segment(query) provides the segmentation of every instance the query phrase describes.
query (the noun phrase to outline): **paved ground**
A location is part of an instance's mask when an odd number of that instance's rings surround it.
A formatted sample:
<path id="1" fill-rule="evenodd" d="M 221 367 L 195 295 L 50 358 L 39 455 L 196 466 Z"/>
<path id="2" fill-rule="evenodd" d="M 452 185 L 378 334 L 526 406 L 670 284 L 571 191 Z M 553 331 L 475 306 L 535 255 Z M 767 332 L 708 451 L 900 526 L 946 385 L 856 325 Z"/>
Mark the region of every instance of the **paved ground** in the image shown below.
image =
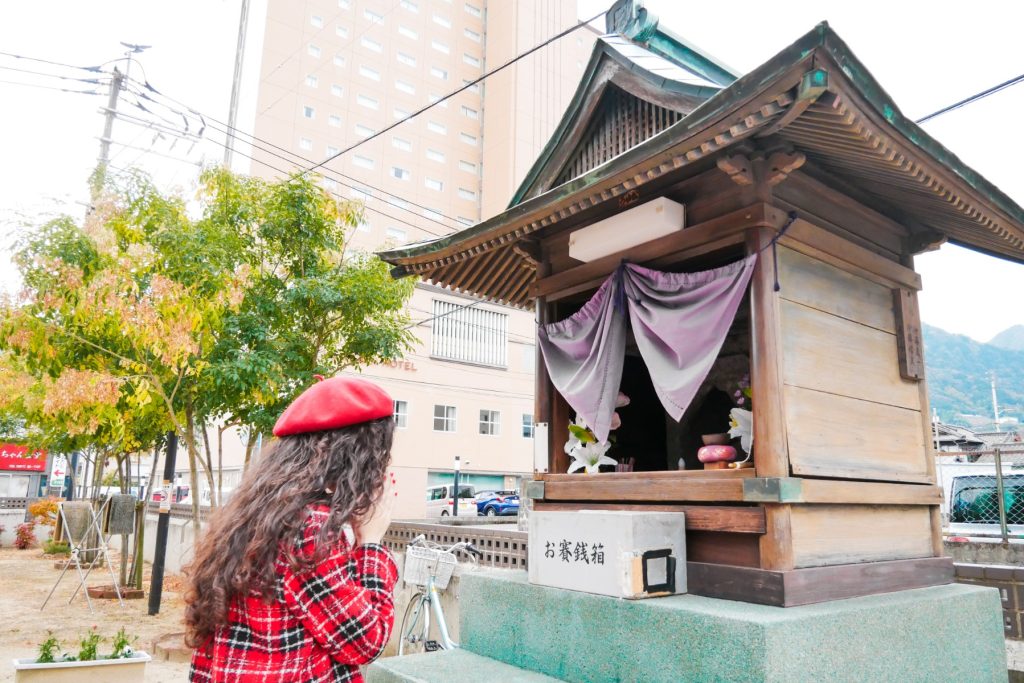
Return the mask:
<path id="1" fill-rule="evenodd" d="M 164 634 L 182 631 L 181 621 L 183 606 L 178 589 L 180 584 L 177 577 L 169 577 L 164 589 L 160 615 L 152 617 L 147 615 L 148 602 L 144 600 L 127 601 L 123 610 L 116 601 L 93 601 L 96 611 L 91 613 L 80 593 L 69 606 L 68 599 L 79 582 L 67 574 L 43 612 L 40 607 L 60 573 L 54 566 L 53 559 L 43 557 L 39 548 L 21 551 L 3 547 L 0 552 L 0 683 L 14 681 L 14 673 L 10 663 L 13 658 L 34 657 L 37 646 L 52 630 L 68 651 L 77 651 L 77 638 L 95 624 L 104 636 L 112 636 L 123 624 L 129 633 L 139 636 L 137 647 L 149 651 L 155 638 Z M 179 683 L 187 680 L 188 665 L 183 663 L 151 662 L 147 667 L 147 680 L 156 683 Z M 104 583 L 100 577 L 95 583 L 90 575 L 90 585 Z M 148 566 L 144 583 L 148 587 Z"/>

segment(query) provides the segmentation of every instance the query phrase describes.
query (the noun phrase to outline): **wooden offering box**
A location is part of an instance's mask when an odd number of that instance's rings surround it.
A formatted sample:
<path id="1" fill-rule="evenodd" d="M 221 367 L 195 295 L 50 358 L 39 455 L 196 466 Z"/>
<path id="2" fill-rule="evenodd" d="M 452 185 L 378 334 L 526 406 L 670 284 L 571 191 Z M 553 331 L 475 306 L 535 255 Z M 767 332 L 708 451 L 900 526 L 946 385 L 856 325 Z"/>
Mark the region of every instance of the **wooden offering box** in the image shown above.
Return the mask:
<path id="1" fill-rule="evenodd" d="M 635 460 L 634 471 L 565 475 L 570 461 L 563 449 L 574 412 L 552 384 L 541 356 L 537 362 L 536 422 L 547 426 L 535 477 L 525 488 L 535 510 L 611 509 L 685 511 L 689 592 L 702 595 L 787 606 L 952 582 L 952 563 L 942 555 L 939 507 L 917 298 L 921 283 L 912 256 L 949 240 L 1002 257 L 1024 262 L 1024 211 L 903 116 L 839 38 L 823 24 L 755 71 L 737 80 L 713 60 L 679 47 L 625 0 L 610 15 L 615 35 L 600 39 L 580 86 L 561 124 L 505 212 L 452 236 L 383 253 L 398 275 L 413 275 L 503 304 L 535 309 L 541 325 L 575 314 L 623 261 L 669 272 L 698 272 L 758 255 L 749 289 L 703 386 L 679 422 L 662 411 L 643 360 L 628 344 L 621 390 L 630 395 L 614 450 Z M 748 371 L 753 409 L 753 468 L 704 470 L 695 457 L 702 429 Z M 637 241 L 613 253 L 581 262 L 569 256 L 571 233 L 618 214 Z M 629 221 L 629 210 L 661 196 L 685 205 L 686 227 L 652 239 Z"/>

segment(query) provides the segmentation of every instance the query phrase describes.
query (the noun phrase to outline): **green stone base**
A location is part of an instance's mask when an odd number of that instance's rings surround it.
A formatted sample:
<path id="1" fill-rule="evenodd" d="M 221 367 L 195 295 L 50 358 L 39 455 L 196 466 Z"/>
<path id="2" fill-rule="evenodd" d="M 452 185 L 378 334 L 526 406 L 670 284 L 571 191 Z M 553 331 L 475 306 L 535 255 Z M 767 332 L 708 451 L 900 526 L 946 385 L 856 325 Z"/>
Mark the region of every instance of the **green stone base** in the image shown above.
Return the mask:
<path id="1" fill-rule="evenodd" d="M 380 660 L 369 667 L 365 676 L 366 683 L 424 683 L 428 682 L 449 683 L 558 683 L 558 680 L 542 674 L 528 671 L 472 653 L 463 649 L 398 657 L 392 657 Z"/>
<path id="2" fill-rule="evenodd" d="M 566 681 L 592 682 L 825 681 L 1007 681 L 1007 672 L 999 598 L 996 589 L 954 584 L 789 608 L 772 607 L 689 595 L 634 601 L 529 585 L 524 572 L 505 571 L 475 572 L 462 576 L 460 593 L 461 631 L 464 650 L 528 672 L 535 672 Z M 371 667 L 369 681 L 458 681 L 461 653 L 433 653 L 422 657 L 436 657 L 429 670 L 411 660 L 385 660 Z M 397 674 L 398 669 L 410 671 L 408 677 L 378 677 Z M 504 675 L 482 680 L 517 680 Z"/>

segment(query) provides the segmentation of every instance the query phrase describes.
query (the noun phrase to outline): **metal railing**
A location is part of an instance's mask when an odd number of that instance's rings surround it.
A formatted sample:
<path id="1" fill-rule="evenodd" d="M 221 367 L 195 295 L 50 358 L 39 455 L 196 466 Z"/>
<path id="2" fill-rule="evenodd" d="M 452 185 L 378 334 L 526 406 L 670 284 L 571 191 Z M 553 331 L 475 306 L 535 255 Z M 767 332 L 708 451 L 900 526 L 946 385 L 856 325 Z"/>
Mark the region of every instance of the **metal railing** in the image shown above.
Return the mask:
<path id="1" fill-rule="evenodd" d="M 1000 538 L 1004 543 L 1011 539 L 1024 539 L 1024 450 L 1015 448 L 1008 451 L 998 447 L 991 450 L 939 454 L 937 472 L 944 496 L 942 507 L 944 530 L 947 536 Z"/>
<path id="2" fill-rule="evenodd" d="M 479 565 L 511 569 L 526 569 L 527 563 L 528 536 L 527 532 L 510 529 L 493 529 L 465 526 L 453 526 L 437 523 L 406 521 L 393 521 L 383 540 L 383 544 L 394 552 L 404 552 L 406 547 L 413 539 L 422 534 L 431 542 L 446 545 L 462 542 L 470 542 L 483 554 L 479 561 Z"/>

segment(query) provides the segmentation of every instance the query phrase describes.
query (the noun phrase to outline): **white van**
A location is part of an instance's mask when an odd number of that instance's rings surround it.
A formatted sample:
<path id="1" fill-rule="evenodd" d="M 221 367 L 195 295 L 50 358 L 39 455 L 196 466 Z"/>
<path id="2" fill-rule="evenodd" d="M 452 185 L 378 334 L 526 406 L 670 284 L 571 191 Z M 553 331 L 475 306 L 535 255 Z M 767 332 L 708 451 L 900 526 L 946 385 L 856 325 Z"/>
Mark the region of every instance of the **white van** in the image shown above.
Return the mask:
<path id="1" fill-rule="evenodd" d="M 453 510 L 453 498 L 454 484 L 449 484 L 428 487 L 426 491 L 426 518 L 436 518 L 450 516 Z M 459 484 L 460 494 L 458 516 L 474 517 L 478 515 L 475 499 L 475 486 Z"/>

